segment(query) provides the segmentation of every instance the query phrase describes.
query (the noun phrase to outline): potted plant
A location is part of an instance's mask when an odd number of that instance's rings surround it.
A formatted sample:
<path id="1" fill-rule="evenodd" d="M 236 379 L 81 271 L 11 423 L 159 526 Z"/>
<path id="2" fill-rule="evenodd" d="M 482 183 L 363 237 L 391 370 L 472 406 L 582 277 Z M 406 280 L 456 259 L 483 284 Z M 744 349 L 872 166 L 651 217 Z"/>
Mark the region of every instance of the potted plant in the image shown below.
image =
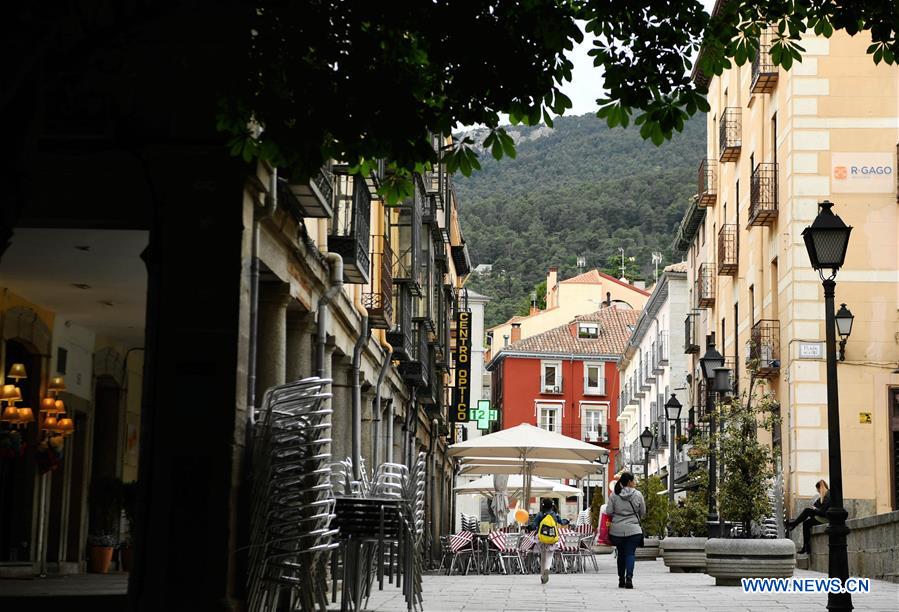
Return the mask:
<path id="1" fill-rule="evenodd" d="M 664 489 L 661 479 L 657 474 L 643 479 L 638 487 L 643 495 L 646 505 L 646 514 L 641 522 L 644 533 L 644 546 L 637 549 L 636 560 L 653 560 L 658 557 L 661 538 L 665 536 L 665 531 L 668 520 L 668 499 L 660 494 Z"/>
<path id="2" fill-rule="evenodd" d="M 122 484 L 118 478 L 96 478 L 91 481 L 89 492 L 90 524 L 91 528 L 88 538 L 89 571 L 93 573 L 108 573 L 110 566 L 113 552 L 117 544 L 117 539 L 114 535 L 121 512 Z"/>
<path id="3" fill-rule="evenodd" d="M 749 391 L 743 398 L 731 398 L 719 403 L 717 408 L 725 420 L 725 427 L 719 443 L 720 455 L 725 469 L 719 492 L 719 510 L 726 519 L 742 526 L 739 538 L 710 538 L 706 545 L 706 573 L 716 578 L 716 585 L 740 585 L 740 578 L 767 577 L 791 577 L 795 567 L 795 546 L 792 540 L 785 538 L 763 539 L 756 528 L 771 512 L 768 491 L 773 478 L 775 461 L 774 450 L 758 440 L 757 433 L 759 428 L 773 429 L 779 423 L 772 408 L 777 403 L 768 391 L 758 396 L 755 392 L 756 378 L 752 376 Z"/>
<path id="4" fill-rule="evenodd" d="M 695 471 L 686 485 L 687 493 L 683 499 L 669 505 L 669 523 L 668 536 L 660 543 L 660 552 L 665 564 L 672 573 L 704 571 L 706 565 L 705 548 L 708 530 L 707 517 L 707 488 L 708 474 L 705 469 Z"/>
<path id="5" fill-rule="evenodd" d="M 137 483 L 135 481 L 122 484 L 122 509 L 126 518 L 128 527 L 128 534 L 121 542 L 119 551 L 120 553 L 121 569 L 127 572 L 131 570 L 133 563 L 132 537 L 134 525 L 136 506 L 136 491 Z"/>

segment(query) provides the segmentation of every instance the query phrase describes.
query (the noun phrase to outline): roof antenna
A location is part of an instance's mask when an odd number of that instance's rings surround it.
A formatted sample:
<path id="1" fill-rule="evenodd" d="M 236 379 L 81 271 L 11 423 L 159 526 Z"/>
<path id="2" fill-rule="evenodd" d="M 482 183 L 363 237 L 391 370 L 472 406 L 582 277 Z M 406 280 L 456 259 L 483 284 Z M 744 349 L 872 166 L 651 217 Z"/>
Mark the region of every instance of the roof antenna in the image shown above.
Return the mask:
<path id="1" fill-rule="evenodd" d="M 582 255 L 577 257 L 577 264 L 578 273 L 580 274 L 584 272 L 586 267 L 586 257 Z"/>
<path id="2" fill-rule="evenodd" d="M 658 282 L 659 272 L 659 264 L 663 261 L 663 257 L 661 252 L 652 252 L 652 261 L 655 266 L 655 281 Z"/>

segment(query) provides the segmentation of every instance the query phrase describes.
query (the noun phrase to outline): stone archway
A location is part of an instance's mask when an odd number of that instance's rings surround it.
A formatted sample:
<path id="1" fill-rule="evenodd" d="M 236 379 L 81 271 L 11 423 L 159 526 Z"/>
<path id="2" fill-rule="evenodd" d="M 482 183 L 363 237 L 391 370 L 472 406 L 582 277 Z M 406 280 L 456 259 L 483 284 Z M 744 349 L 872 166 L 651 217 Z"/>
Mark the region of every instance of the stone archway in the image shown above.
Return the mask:
<path id="1" fill-rule="evenodd" d="M 95 352 L 93 359 L 93 376 L 97 379 L 105 378 L 109 379 L 118 387 L 123 387 L 124 365 L 124 361 L 122 356 L 116 349 L 109 347 L 105 347 Z"/>
<path id="2" fill-rule="evenodd" d="M 26 343 L 35 353 L 46 357 L 50 357 L 51 345 L 51 329 L 41 320 L 36 312 L 30 308 L 23 306 L 17 306 L 8 309 L 3 313 L 2 340 L 15 340 Z"/>

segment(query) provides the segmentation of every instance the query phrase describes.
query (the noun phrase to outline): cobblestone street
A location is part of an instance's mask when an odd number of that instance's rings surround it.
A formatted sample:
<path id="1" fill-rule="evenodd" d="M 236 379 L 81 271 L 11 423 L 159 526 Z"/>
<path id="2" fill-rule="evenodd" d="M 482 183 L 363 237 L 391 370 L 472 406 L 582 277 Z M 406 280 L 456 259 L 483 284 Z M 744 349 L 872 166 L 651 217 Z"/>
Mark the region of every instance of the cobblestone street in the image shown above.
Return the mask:
<path id="1" fill-rule="evenodd" d="M 552 575 L 548 584 L 542 587 L 537 575 L 497 575 L 439 576 L 429 575 L 424 577 L 424 607 L 425 611 L 547 611 L 570 612 L 581 610 L 612 610 L 616 612 L 677 611 L 777 612 L 786 611 L 812 612 L 826 610 L 827 594 L 743 594 L 741 587 L 715 587 L 713 578 L 703 574 L 671 574 L 660 560 L 639 562 L 635 571 L 635 590 L 618 589 L 614 558 L 602 555 L 599 559 L 599 573 Z M 896 611 L 899 607 L 899 584 L 872 580 L 871 593 L 853 595 L 854 610 Z M 374 593 L 367 609 L 373 611 L 398 611 L 406 609 L 400 590 L 385 585 L 385 591 Z M 795 577 L 824 578 L 824 574 L 797 569 Z"/>

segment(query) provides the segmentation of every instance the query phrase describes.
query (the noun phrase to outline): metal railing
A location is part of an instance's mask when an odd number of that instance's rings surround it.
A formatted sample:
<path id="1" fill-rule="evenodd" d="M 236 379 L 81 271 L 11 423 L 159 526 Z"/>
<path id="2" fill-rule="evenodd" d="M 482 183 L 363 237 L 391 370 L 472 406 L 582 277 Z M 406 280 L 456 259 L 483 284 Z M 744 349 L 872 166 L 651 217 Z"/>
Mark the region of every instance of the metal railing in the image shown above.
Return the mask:
<path id="1" fill-rule="evenodd" d="M 718 275 L 736 275 L 738 267 L 738 229 L 736 224 L 726 224 L 722 225 L 718 233 Z"/>
<path id="2" fill-rule="evenodd" d="M 751 177 L 750 204 L 748 224 L 752 226 L 765 226 L 773 224 L 778 215 L 778 187 L 777 183 L 778 169 L 778 163 L 760 163 L 753 170 Z"/>
<path id="3" fill-rule="evenodd" d="M 698 312 L 690 312 L 685 318 L 684 353 L 689 354 L 698 353 L 700 349 L 699 343 L 698 320 Z"/>
<path id="4" fill-rule="evenodd" d="M 368 310 L 370 326 L 375 329 L 390 329 L 392 323 L 393 305 L 393 288 L 392 269 L 393 255 L 388 236 L 384 235 L 375 235 L 371 236 L 372 244 L 372 284 L 369 292 L 363 292 L 362 299 L 364 307 Z"/>
<path id="5" fill-rule="evenodd" d="M 719 162 L 731 162 L 739 158 L 742 142 L 742 109 L 738 107 L 728 107 L 723 110 L 719 119 Z"/>
<path id="6" fill-rule="evenodd" d="M 774 65 L 770 54 L 771 45 L 774 34 L 769 28 L 760 32 L 758 51 L 754 54 L 752 64 L 752 78 L 750 91 L 754 94 L 767 93 L 773 92 L 776 86 L 778 79 L 778 67 Z"/>
<path id="7" fill-rule="evenodd" d="M 703 207 L 709 206 L 715 204 L 717 197 L 718 169 L 718 162 L 713 159 L 704 159 L 700 164 L 698 172 L 698 206 Z"/>
<path id="8" fill-rule="evenodd" d="M 780 369 L 780 351 L 779 320 L 763 319 L 755 323 L 752 328 L 748 352 L 747 367 L 754 370 L 758 376 L 767 377 L 777 375 Z"/>
<path id="9" fill-rule="evenodd" d="M 698 269 L 694 287 L 694 292 L 697 302 L 698 308 L 709 308 L 715 305 L 716 291 L 716 282 L 715 265 L 712 263 L 701 263 Z"/>

